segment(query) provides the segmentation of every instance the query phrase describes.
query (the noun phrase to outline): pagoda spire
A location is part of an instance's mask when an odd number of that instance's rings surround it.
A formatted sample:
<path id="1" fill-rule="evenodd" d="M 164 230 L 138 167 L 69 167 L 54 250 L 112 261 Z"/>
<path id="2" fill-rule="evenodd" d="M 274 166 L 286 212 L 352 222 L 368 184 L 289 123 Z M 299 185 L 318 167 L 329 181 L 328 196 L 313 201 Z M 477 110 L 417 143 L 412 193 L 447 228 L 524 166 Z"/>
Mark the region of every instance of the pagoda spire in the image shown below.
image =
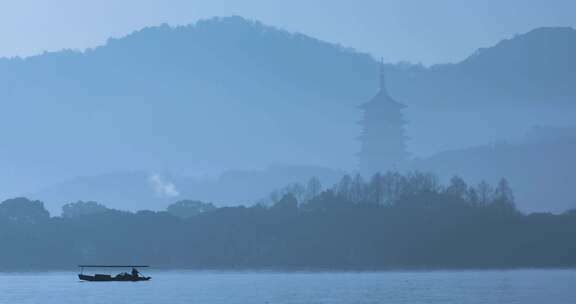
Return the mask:
<path id="1" fill-rule="evenodd" d="M 385 77 L 384 70 L 384 66 L 383 57 L 380 58 L 379 67 L 379 90 L 382 91 L 386 91 Z"/>
<path id="2" fill-rule="evenodd" d="M 361 121 L 359 122 L 362 127 L 362 132 L 359 138 L 361 142 L 361 148 L 358 154 L 360 171 L 364 176 L 371 176 L 378 172 L 384 172 L 392 170 L 397 170 L 397 166 L 401 164 L 408 159 L 408 153 L 406 150 L 406 142 L 407 138 L 404 133 L 405 122 L 402 111 L 407 106 L 396 101 L 388 94 L 385 81 L 383 58 L 378 64 L 379 74 L 379 90 L 374 97 L 360 106 L 364 113 Z"/>

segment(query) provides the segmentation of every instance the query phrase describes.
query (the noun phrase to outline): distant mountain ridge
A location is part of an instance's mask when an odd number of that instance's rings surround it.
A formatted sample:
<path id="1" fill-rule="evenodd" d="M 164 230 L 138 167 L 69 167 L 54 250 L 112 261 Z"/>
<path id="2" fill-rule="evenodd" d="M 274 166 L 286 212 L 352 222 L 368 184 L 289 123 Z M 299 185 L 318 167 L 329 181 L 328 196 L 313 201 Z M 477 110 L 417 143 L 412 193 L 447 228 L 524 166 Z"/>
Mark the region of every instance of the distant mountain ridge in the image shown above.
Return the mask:
<path id="1" fill-rule="evenodd" d="M 62 205 L 80 200 L 93 200 L 118 209 L 135 211 L 143 209 L 162 210 L 168 205 L 176 201 L 186 199 L 195 199 L 211 202 L 218 206 L 240 205 L 251 205 L 265 199 L 273 192 L 295 183 L 305 184 L 311 177 L 319 178 L 324 188 L 328 188 L 337 182 L 347 172 L 312 166 L 273 166 L 262 170 L 237 170 L 227 171 L 216 178 L 200 178 L 141 172 L 121 172 L 73 179 L 46 188 L 39 192 L 26 194 L 30 198 L 42 200 L 52 215 L 60 214 Z M 458 150 L 446 151 L 425 159 L 414 159 L 401 170 L 406 171 L 416 170 L 434 174 L 447 183 L 454 175 L 464 176 L 471 186 L 475 186 L 483 180 L 493 184 L 503 177 L 507 178 L 512 186 L 518 207 L 525 212 L 552 212 L 561 213 L 567 210 L 576 208 L 576 201 L 572 193 L 576 180 L 576 162 L 572 161 L 576 153 L 576 127 L 563 128 L 540 126 L 512 142 L 501 142 Z M 169 186 L 174 188 L 172 192 L 160 191 Z"/>
<path id="2" fill-rule="evenodd" d="M 454 175 L 464 176 L 472 183 L 478 183 L 483 180 L 493 182 L 503 177 L 508 179 L 514 191 L 518 206 L 525 212 L 553 212 L 560 213 L 576 207 L 576 201 L 572 192 L 576 184 L 576 163 L 573 158 L 576 153 L 576 128 L 561 128 L 539 127 L 532 130 L 522 138 L 512 142 L 501 141 L 488 145 L 484 145 L 457 150 L 443 152 L 426 159 L 422 159 L 413 161 L 410 168 L 438 174 L 443 180 L 447 180 Z"/>
<path id="3" fill-rule="evenodd" d="M 62 51 L 21 59 L 0 59 L 0 103 L 3 116 L 0 122 L 1 147 L 0 152 L 0 183 L 17 192 L 31 192 L 57 181 L 121 171 L 169 171 L 184 175 L 221 172 L 233 168 L 260 168 L 273 164 L 307 164 L 352 170 L 356 167 L 355 153 L 360 149 L 355 139 L 360 131 L 355 123 L 361 115 L 356 106 L 370 99 L 377 89 L 377 64 L 369 55 L 299 34 L 294 34 L 239 17 L 227 17 L 201 21 L 193 25 L 174 27 L 165 25 L 147 28 L 122 38 L 109 40 L 106 45 L 82 52 Z M 461 148 L 519 134 L 536 124 L 567 124 L 573 120 L 576 86 L 575 29 L 543 28 L 513 38 L 481 51 L 460 63 L 425 67 L 414 65 L 388 64 L 386 72 L 390 95 L 407 106 L 409 148 L 414 155 L 430 155 L 443 150 Z"/>
<path id="4" fill-rule="evenodd" d="M 429 70 L 429 79 L 441 79 L 443 75 L 450 79 L 456 89 L 463 89 L 459 93 L 468 98 L 468 103 L 481 102 L 497 102 L 504 98 L 509 103 L 515 103 L 528 106 L 539 105 L 552 105 L 559 106 L 574 105 L 574 100 L 576 77 L 576 62 L 575 58 L 576 50 L 576 31 L 572 28 L 548 28 L 535 29 L 527 33 L 504 40 L 492 47 L 480 49 L 475 53 L 463 61 L 457 64 L 432 66 Z"/>
<path id="5" fill-rule="evenodd" d="M 324 185 L 329 187 L 336 182 L 345 172 L 314 166 L 272 166 L 261 170 L 232 170 L 224 172 L 217 177 L 207 178 L 180 176 L 150 172 L 120 172 L 76 178 L 49 186 L 37 192 L 24 194 L 27 197 L 36 198 L 44 202 L 46 207 L 52 215 L 59 215 L 63 205 L 72 202 L 92 200 L 117 209 L 134 211 L 141 210 L 163 210 L 169 205 L 179 200 L 190 199 L 212 202 L 218 206 L 253 205 L 268 198 L 272 192 L 286 187 L 295 183 L 304 184 L 312 177 L 319 178 Z"/>

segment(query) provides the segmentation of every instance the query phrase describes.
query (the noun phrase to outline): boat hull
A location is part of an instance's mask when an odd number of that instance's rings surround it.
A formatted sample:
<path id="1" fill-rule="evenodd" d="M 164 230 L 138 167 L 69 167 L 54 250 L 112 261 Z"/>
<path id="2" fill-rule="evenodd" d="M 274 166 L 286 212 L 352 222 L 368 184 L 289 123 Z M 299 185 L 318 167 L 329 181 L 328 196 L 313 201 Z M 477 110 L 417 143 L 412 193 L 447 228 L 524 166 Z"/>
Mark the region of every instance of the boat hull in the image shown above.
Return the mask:
<path id="1" fill-rule="evenodd" d="M 131 282 L 144 281 L 148 281 L 152 278 L 150 277 L 135 277 L 137 278 L 131 277 L 113 277 L 109 275 L 99 275 L 101 274 L 93 275 L 87 275 L 79 274 L 78 276 L 80 280 L 85 281 L 99 282 L 114 281 L 127 281 Z"/>

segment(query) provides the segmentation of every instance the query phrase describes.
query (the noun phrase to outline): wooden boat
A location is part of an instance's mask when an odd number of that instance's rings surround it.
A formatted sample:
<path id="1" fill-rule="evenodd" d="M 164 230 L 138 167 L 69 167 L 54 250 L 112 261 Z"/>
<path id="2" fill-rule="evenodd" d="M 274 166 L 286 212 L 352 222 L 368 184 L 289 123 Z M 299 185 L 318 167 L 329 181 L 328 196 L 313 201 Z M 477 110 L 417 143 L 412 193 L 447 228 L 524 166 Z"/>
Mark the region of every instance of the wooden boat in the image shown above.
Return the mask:
<path id="1" fill-rule="evenodd" d="M 150 266 L 140 265 L 78 265 L 81 269 L 80 275 L 78 273 L 78 278 L 83 281 L 99 282 L 114 281 L 129 281 L 133 282 L 140 281 L 149 281 L 152 277 L 140 276 L 139 271 L 135 268 L 144 268 Z M 84 274 L 84 268 L 127 268 L 132 269 L 131 273 L 125 272 L 121 273 L 117 275 L 113 276 L 109 274 L 98 274 L 90 275 Z"/>
<path id="2" fill-rule="evenodd" d="M 90 275 L 78 274 L 79 279 L 85 281 L 98 281 L 102 282 L 107 281 L 147 281 L 151 279 L 151 277 L 141 277 L 143 276 L 135 277 L 130 276 L 128 277 L 123 277 L 125 276 L 118 277 L 121 275 L 114 276 L 106 274 L 100 274 Z"/>

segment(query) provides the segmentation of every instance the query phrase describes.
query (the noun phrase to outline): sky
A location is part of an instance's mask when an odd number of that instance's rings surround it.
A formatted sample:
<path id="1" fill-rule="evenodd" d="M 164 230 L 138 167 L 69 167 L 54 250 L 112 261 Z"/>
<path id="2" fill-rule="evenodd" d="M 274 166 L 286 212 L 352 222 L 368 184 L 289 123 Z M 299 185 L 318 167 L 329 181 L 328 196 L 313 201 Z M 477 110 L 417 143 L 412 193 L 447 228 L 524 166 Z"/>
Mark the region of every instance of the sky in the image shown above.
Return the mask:
<path id="1" fill-rule="evenodd" d="M 189 24 L 198 20 L 218 16 L 239 15 L 294 32 L 298 32 L 366 52 L 390 62 L 406 61 L 428 65 L 437 63 L 456 62 L 465 58 L 478 48 L 490 46 L 503 39 L 543 26 L 576 26 L 576 0 L 482 0 L 401 0 L 394 1 L 380 0 L 298 0 L 282 1 L 248 0 L 163 0 L 159 1 L 139 0 L 17 0 L 0 2 L 0 57 L 27 56 L 65 48 L 82 49 L 103 44 L 110 37 L 120 37 L 142 28 L 167 23 L 173 25 Z"/>

